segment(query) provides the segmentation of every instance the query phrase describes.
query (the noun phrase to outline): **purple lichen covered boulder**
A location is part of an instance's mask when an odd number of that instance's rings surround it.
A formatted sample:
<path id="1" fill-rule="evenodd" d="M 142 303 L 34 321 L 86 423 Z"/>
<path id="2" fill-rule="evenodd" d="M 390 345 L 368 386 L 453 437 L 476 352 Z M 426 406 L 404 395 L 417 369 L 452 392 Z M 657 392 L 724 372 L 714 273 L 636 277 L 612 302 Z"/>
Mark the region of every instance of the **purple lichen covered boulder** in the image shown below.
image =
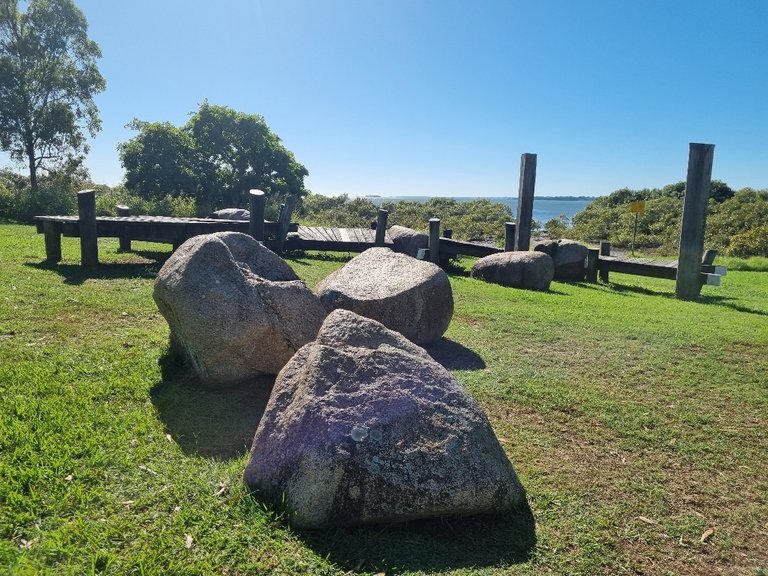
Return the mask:
<path id="1" fill-rule="evenodd" d="M 344 310 L 336 310 L 327 317 L 315 341 L 300 349 L 278 376 L 268 406 L 256 432 L 244 480 L 257 497 L 282 503 L 288 510 L 288 519 L 294 526 L 307 528 L 409 520 L 438 516 L 501 513 L 526 504 L 524 490 L 480 406 L 454 378 L 421 348 L 377 322 Z"/>

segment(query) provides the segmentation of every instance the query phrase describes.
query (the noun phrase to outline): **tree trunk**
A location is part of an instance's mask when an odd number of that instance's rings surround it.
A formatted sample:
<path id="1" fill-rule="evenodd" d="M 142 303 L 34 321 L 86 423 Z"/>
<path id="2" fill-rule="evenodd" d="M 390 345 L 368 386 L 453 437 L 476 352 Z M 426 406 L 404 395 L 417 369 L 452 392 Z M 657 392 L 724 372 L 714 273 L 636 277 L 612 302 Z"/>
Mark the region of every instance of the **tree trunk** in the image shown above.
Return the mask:
<path id="1" fill-rule="evenodd" d="M 37 168 L 35 158 L 34 147 L 29 142 L 26 146 L 26 152 L 28 159 L 29 168 L 30 184 L 31 192 L 33 195 L 37 193 L 38 189 L 37 174 Z"/>

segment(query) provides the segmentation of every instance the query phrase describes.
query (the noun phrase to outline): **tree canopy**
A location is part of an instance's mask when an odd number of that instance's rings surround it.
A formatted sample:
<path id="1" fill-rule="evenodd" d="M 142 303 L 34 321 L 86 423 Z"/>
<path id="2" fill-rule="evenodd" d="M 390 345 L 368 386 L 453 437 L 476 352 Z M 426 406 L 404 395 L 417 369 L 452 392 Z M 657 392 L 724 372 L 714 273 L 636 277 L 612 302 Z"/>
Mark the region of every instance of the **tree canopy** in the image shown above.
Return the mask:
<path id="1" fill-rule="evenodd" d="M 36 192 L 38 185 L 38 171 L 54 169 L 72 171 L 81 165 L 87 147 L 83 128 L 93 137 L 100 128 L 99 112 L 92 98 L 105 89 L 105 82 L 96 65 L 96 60 L 102 56 L 98 45 L 87 37 L 87 19 L 71 0 L 30 0 L 25 13 L 19 10 L 17 0 L 0 0 L 0 148 L 9 153 L 12 159 L 28 166 L 31 191 Z"/>
<path id="2" fill-rule="evenodd" d="M 169 123 L 134 121 L 128 126 L 140 132 L 137 136 L 119 146 L 120 158 L 126 173 L 126 188 L 146 198 L 155 198 L 167 195 L 193 197 L 201 213 L 223 207 L 245 207 L 247 203 L 247 190 L 256 188 L 265 191 L 270 198 L 279 199 L 289 195 L 302 196 L 306 194 L 304 179 L 308 172 L 283 145 L 279 137 L 274 134 L 261 116 L 238 112 L 228 107 L 212 105 L 205 101 L 184 126 L 176 127 Z"/>

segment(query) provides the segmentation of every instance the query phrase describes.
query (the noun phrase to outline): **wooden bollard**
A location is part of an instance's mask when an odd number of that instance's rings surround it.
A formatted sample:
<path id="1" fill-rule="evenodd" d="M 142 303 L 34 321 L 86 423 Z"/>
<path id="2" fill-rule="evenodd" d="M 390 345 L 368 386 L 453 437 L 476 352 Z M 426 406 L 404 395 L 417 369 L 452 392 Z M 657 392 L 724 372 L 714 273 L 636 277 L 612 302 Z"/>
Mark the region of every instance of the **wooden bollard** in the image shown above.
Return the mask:
<path id="1" fill-rule="evenodd" d="M 429 257 L 430 261 L 437 264 L 439 261 L 440 253 L 439 255 L 440 247 L 440 219 L 436 218 L 431 218 L 429 221 Z"/>
<path id="2" fill-rule="evenodd" d="M 285 204 L 281 205 L 281 209 L 278 221 L 278 230 L 275 245 L 275 252 L 280 255 L 284 250 L 287 235 L 290 224 L 291 218 L 296 202 L 296 197 L 289 194 L 286 198 Z"/>
<path id="3" fill-rule="evenodd" d="M 250 210 L 249 233 L 256 241 L 264 242 L 264 225 L 265 203 L 265 195 L 263 191 L 256 189 L 249 190 L 249 206 Z"/>
<path id="4" fill-rule="evenodd" d="M 521 156 L 520 178 L 519 187 L 517 219 L 517 223 L 515 235 L 514 249 L 518 251 L 525 251 L 529 250 L 532 225 L 532 214 L 534 198 L 537 160 L 537 155 L 526 153 Z"/>
<path id="5" fill-rule="evenodd" d="M 689 159 L 680 238 L 680 248 L 676 281 L 676 298 L 692 300 L 699 298 L 701 287 L 701 268 L 708 203 L 711 186 L 711 176 L 714 152 L 714 145 L 691 143 L 689 147 Z"/>
<path id="6" fill-rule="evenodd" d="M 378 215 L 376 225 L 375 242 L 376 246 L 384 246 L 385 242 L 385 237 L 387 225 L 388 215 L 388 211 L 384 209 L 378 209 Z"/>
<path id="7" fill-rule="evenodd" d="M 716 257 L 717 257 L 718 251 L 714 249 L 708 249 L 704 251 L 701 263 L 703 265 L 713 265 Z"/>
<path id="8" fill-rule="evenodd" d="M 611 244 L 606 241 L 600 241 L 599 254 L 601 256 L 610 256 L 611 252 Z M 599 271 L 600 282 L 609 283 L 609 272 L 607 268 L 602 268 Z"/>
<path id="9" fill-rule="evenodd" d="M 119 238 L 119 251 L 130 251 L 132 246 L 131 245 L 131 239 L 129 235 L 124 231 Z M 130 207 L 123 205 L 116 205 L 116 213 L 117 217 L 130 217 Z"/>
<path id="10" fill-rule="evenodd" d="M 592 283 L 597 283 L 598 273 L 599 249 L 588 249 L 587 263 L 586 272 L 586 281 Z"/>
<path id="11" fill-rule="evenodd" d="M 515 242 L 516 224 L 513 222 L 505 222 L 505 237 L 504 250 L 505 252 L 514 251 L 515 247 Z"/>
<path id="12" fill-rule="evenodd" d="M 95 190 L 81 190 L 77 194 L 79 221 L 79 229 L 81 249 L 81 265 L 84 267 L 94 267 L 98 265 L 98 244 L 95 197 Z"/>

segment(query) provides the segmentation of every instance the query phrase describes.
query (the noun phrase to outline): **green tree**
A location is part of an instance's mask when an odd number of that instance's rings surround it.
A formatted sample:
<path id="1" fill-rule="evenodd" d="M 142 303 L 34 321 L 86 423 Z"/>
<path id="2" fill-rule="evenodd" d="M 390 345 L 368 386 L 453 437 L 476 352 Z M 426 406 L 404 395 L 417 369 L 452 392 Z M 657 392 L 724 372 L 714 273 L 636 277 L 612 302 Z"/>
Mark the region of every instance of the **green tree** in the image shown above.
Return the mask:
<path id="1" fill-rule="evenodd" d="M 93 97 L 106 87 L 95 61 L 102 56 L 98 45 L 87 37 L 87 19 L 71 0 L 30 0 L 25 13 L 19 10 L 17 0 L 0 0 L 0 148 L 9 153 L 12 159 L 27 164 L 32 194 L 38 191 L 39 170 L 56 170 L 71 172 L 79 167 L 87 150 L 83 128 L 93 137 L 100 128 L 100 118 Z"/>
<path id="2" fill-rule="evenodd" d="M 170 194 L 175 197 L 195 195 L 199 182 L 196 170 L 197 163 L 194 139 L 188 132 L 169 123 L 153 123 L 134 120 L 127 127 L 139 131 L 139 135 L 119 146 L 121 160 L 126 172 L 125 186 L 130 190 L 138 192 L 145 200 L 155 200 Z"/>
<path id="3" fill-rule="evenodd" d="M 247 190 L 255 188 L 265 191 L 273 204 L 288 195 L 302 196 L 306 194 L 304 179 L 308 172 L 283 145 L 278 136 L 273 133 L 261 116 L 245 114 L 224 106 L 217 106 L 204 102 L 184 126 L 176 127 L 168 123 L 149 123 L 136 120 L 128 126 L 140 132 L 137 136 L 119 146 L 120 157 L 126 172 L 126 186 L 130 190 L 146 198 L 185 195 L 194 197 L 201 213 L 217 208 L 247 206 Z"/>

